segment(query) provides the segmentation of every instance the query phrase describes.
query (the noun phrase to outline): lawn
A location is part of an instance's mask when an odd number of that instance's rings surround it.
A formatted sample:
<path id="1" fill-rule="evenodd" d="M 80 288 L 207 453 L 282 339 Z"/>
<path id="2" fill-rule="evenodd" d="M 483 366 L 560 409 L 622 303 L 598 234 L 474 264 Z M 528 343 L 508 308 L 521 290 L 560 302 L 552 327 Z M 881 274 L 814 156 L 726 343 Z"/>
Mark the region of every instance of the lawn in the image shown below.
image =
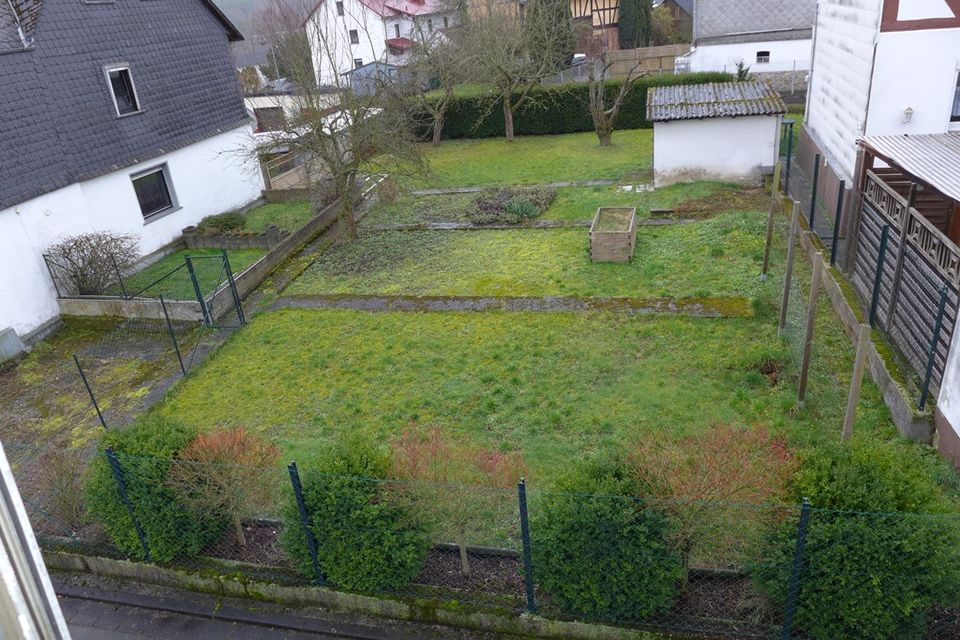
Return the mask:
<path id="1" fill-rule="evenodd" d="M 255 233 L 263 233 L 269 225 L 275 225 L 281 229 L 293 232 L 305 225 L 314 215 L 309 202 L 296 201 L 292 202 L 271 203 L 250 210 L 246 215 L 246 223 L 243 230 Z"/>
<path id="2" fill-rule="evenodd" d="M 581 181 L 603 179 L 617 180 L 648 179 L 652 164 L 653 134 L 650 128 L 615 132 L 612 147 L 601 147 L 593 132 L 560 135 L 519 137 L 510 143 L 501 138 L 493 139 L 446 141 L 437 147 L 423 145 L 423 152 L 431 170 L 430 174 L 415 181 L 416 186 L 433 188 L 503 184 L 543 184 L 564 181 Z"/>
<path id="3" fill-rule="evenodd" d="M 639 228 L 637 238 L 636 256 L 631 264 L 591 263 L 589 256 L 588 230 L 584 228 L 536 230 L 528 229 L 493 231 L 396 231 L 367 234 L 356 242 L 341 246 L 322 255 L 287 291 L 287 295 L 342 294 L 462 295 L 467 296 L 583 296 L 651 298 L 674 297 L 755 297 L 763 287 L 759 279 L 763 251 L 764 213 L 731 213 L 695 223 Z"/>
<path id="4" fill-rule="evenodd" d="M 185 260 L 185 256 L 198 257 L 194 262 L 195 271 L 202 293 L 206 295 L 214 291 L 216 287 L 224 281 L 226 276 L 222 268 L 222 261 L 215 258 L 221 254 L 221 249 L 189 249 L 174 252 L 141 270 L 123 279 L 127 295 L 141 295 L 151 297 L 162 295 L 167 299 L 176 300 L 195 300 L 196 296 Z M 227 250 L 231 269 L 236 276 L 266 254 L 266 250 L 258 249 Z M 114 290 L 112 294 L 119 294 L 120 290 Z"/>
<path id="5" fill-rule="evenodd" d="M 306 460 L 323 442 L 359 430 L 387 439 L 411 424 L 436 425 L 495 449 L 522 450 L 532 469 L 531 476 L 539 483 L 592 451 L 618 449 L 636 438 L 671 438 L 697 432 L 721 422 L 765 426 L 787 434 L 795 445 L 837 437 L 844 404 L 819 405 L 815 391 L 847 384 L 852 353 L 837 326 L 817 338 L 835 373 L 813 372 L 811 400 L 804 411 L 795 411 L 796 380 L 788 376 L 774 384 L 758 370 L 764 360 L 786 361 L 789 357 L 776 335 L 775 318 L 697 319 L 675 316 L 630 316 L 607 313 L 511 313 L 507 312 L 379 313 L 344 311 L 287 310 L 261 315 L 180 385 L 158 409 L 203 429 L 239 424 L 265 433 L 282 446 L 288 459 Z M 888 418 L 877 389 L 867 382 L 861 402 L 859 432 L 888 429 Z"/>

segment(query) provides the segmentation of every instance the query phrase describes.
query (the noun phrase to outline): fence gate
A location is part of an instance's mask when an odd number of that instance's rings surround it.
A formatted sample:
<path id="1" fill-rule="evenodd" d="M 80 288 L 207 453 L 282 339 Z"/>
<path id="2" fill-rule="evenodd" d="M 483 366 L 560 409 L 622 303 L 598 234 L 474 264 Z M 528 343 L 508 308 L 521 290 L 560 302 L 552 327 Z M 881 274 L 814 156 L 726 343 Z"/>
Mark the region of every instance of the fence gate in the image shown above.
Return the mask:
<path id="1" fill-rule="evenodd" d="M 224 328 L 235 327 L 245 324 L 245 319 L 239 294 L 226 251 L 222 251 L 219 255 L 189 255 L 185 257 L 186 266 L 196 297 L 201 307 L 204 324 L 210 327 Z"/>

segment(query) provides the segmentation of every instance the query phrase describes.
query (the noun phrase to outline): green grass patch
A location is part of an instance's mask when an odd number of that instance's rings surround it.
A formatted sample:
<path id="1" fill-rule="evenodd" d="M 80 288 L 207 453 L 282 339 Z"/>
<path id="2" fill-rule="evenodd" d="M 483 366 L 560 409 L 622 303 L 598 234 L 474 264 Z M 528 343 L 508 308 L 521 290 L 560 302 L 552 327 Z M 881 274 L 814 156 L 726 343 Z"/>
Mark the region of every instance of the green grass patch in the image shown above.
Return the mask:
<path id="1" fill-rule="evenodd" d="M 282 202 L 267 204 L 250 210 L 246 215 L 246 223 L 243 230 L 255 233 L 263 233 L 269 225 L 275 225 L 281 229 L 293 232 L 301 228 L 314 216 L 309 202 Z"/>
<path id="2" fill-rule="evenodd" d="M 594 179 L 624 179 L 650 170 L 652 166 L 653 130 L 627 130 L 615 132 L 612 147 L 601 147 L 594 132 L 561 135 L 520 137 L 511 142 L 501 138 L 493 139 L 446 141 L 437 147 L 423 145 L 423 151 L 432 173 L 417 181 L 415 186 L 432 188 L 505 184 L 544 184 L 562 181 L 582 181 Z"/>
<path id="3" fill-rule="evenodd" d="M 410 194 L 403 194 L 390 204 L 376 204 L 370 212 L 360 223 L 361 227 L 380 225 L 411 224 L 441 222 L 470 222 L 470 214 L 474 209 L 474 202 L 478 194 L 473 193 L 418 196 Z"/>
<path id="4" fill-rule="evenodd" d="M 619 449 L 635 438 L 672 438 L 702 431 L 719 422 L 763 425 L 788 435 L 793 444 L 804 445 L 838 437 L 844 404 L 820 404 L 818 391 L 846 383 L 852 354 L 844 338 L 827 340 L 833 330 L 820 332 L 815 347 L 825 365 L 812 373 L 808 403 L 802 411 L 795 408 L 796 380 L 786 373 L 774 385 L 757 369 L 765 359 L 789 360 L 772 318 L 708 320 L 673 316 L 630 316 L 608 313 L 377 313 L 342 311 L 287 310 L 262 314 L 182 382 L 158 409 L 205 430 L 222 425 L 243 425 L 269 435 L 284 448 L 287 458 L 306 460 L 324 442 L 360 430 L 387 439 L 412 423 L 433 424 L 490 447 L 522 450 L 538 483 L 592 451 Z M 865 383 L 857 432 L 889 432 L 889 419 L 876 388 Z"/>
<path id="5" fill-rule="evenodd" d="M 211 293 L 227 277 L 222 269 L 222 261 L 212 258 L 221 254 L 221 249 L 188 249 L 172 253 L 124 279 L 124 286 L 128 295 L 133 295 L 146 288 L 142 295 L 156 298 L 162 294 L 168 300 L 196 300 L 193 282 L 185 265 L 185 256 L 205 257 L 194 262 L 195 270 L 203 295 Z M 231 269 L 236 276 L 266 254 L 266 250 L 258 249 L 227 250 Z M 120 295 L 119 285 L 115 290 L 108 292 L 112 295 Z"/>
<path id="6" fill-rule="evenodd" d="M 765 287 L 759 280 L 763 251 L 765 216 L 759 213 L 731 213 L 697 223 L 638 228 L 635 259 L 629 264 L 591 263 L 589 255 L 589 236 L 587 228 L 535 230 L 475 231 L 407 231 L 374 233 L 325 253 L 286 291 L 288 295 L 334 294 L 487 295 L 519 296 L 684 297 L 755 297 Z"/>

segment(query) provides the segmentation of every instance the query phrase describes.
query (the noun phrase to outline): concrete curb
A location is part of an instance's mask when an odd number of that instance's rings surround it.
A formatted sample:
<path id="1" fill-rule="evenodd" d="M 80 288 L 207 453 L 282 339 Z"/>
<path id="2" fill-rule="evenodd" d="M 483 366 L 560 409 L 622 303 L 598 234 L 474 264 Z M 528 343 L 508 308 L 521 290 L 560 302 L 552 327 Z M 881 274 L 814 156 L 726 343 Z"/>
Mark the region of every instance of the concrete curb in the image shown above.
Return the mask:
<path id="1" fill-rule="evenodd" d="M 443 602 L 414 598 L 398 600 L 338 592 L 326 588 L 302 586 L 285 586 L 251 580 L 241 576 L 235 569 L 227 576 L 207 569 L 203 574 L 127 561 L 45 549 L 42 554 L 47 565 L 52 570 L 76 573 L 84 573 L 229 597 L 266 601 L 290 605 L 321 606 L 332 610 L 361 613 L 393 619 L 433 623 L 515 635 L 578 640 L 664 640 L 669 637 L 680 639 L 693 636 L 672 635 L 572 621 L 555 620 L 505 609 L 480 609 L 457 602 Z"/>

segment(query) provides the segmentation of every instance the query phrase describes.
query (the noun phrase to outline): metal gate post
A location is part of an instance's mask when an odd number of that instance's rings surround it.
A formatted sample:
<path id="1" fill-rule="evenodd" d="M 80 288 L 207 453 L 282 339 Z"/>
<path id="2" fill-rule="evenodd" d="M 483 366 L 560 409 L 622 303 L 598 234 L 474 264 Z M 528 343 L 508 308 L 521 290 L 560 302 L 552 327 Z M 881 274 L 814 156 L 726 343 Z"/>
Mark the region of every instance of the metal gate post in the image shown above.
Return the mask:
<path id="1" fill-rule="evenodd" d="M 537 611 L 534 589 L 534 581 L 532 571 L 532 551 L 530 535 L 525 483 L 525 479 L 521 478 L 518 484 L 518 498 L 523 554 L 524 576 L 527 612 L 532 614 Z"/>
<path id="2" fill-rule="evenodd" d="M 788 586 L 784 622 L 781 635 L 781 640 L 790 640 L 792 632 L 792 625 L 798 604 L 806 542 L 810 513 L 810 504 L 807 498 L 803 498 L 800 512 L 795 549 Z"/>
<path id="3" fill-rule="evenodd" d="M 784 288 L 778 326 L 778 335 L 782 336 L 786 326 L 788 311 L 793 268 L 794 267 L 796 238 L 799 224 L 800 208 L 800 202 L 794 201 L 788 242 L 787 261 L 784 278 Z"/>
<path id="4" fill-rule="evenodd" d="M 231 292 L 234 302 L 239 321 L 241 325 L 245 324 L 245 317 L 242 309 L 242 305 L 231 267 L 229 261 L 228 255 L 225 249 L 221 249 L 222 253 L 222 257 L 226 271 Z"/>
<path id="5" fill-rule="evenodd" d="M 145 560 L 149 562 L 151 557 L 146 535 L 136 515 L 134 508 L 130 499 L 123 469 L 113 449 L 108 447 L 105 452 L 116 482 L 121 500 L 128 512 L 138 536 L 144 555 Z"/>
<path id="6" fill-rule="evenodd" d="M 175 333 L 166 308 L 164 298 L 162 294 L 160 294 L 159 298 L 169 334 L 171 338 L 180 367 L 183 375 L 186 376 L 186 371 Z"/>
<path id="7" fill-rule="evenodd" d="M 305 504 L 302 492 L 302 486 L 297 466 L 295 462 L 291 462 L 288 466 L 288 470 L 291 480 L 302 528 L 305 536 L 312 565 L 316 578 L 316 584 L 323 586 L 327 583 L 319 564 L 316 539 L 313 532 L 311 520 Z"/>
<path id="8" fill-rule="evenodd" d="M 821 159 L 820 153 L 815 155 L 815 163 L 813 175 L 811 198 L 810 210 L 808 219 L 810 230 L 816 234 L 814 223 L 816 210 L 818 184 Z"/>
<path id="9" fill-rule="evenodd" d="M 206 305 L 203 296 L 194 268 L 191 256 L 185 256 L 185 260 L 192 283 L 196 297 L 200 305 L 205 325 L 210 326 L 213 324 Z"/>
<path id="10" fill-rule="evenodd" d="M 794 123 L 791 121 L 788 126 L 787 131 L 787 146 L 786 161 L 784 177 L 784 193 L 790 196 L 790 182 L 789 182 L 792 159 L 793 133 Z"/>
<path id="11" fill-rule="evenodd" d="M 878 258 L 869 316 L 869 323 L 872 329 L 875 326 L 879 295 L 886 255 L 890 227 L 888 224 L 883 226 L 881 237 Z"/>
<path id="12" fill-rule="evenodd" d="M 839 184 L 834 226 L 830 260 L 830 265 L 835 267 L 837 254 L 841 218 L 843 206 L 843 201 L 845 193 L 846 180 L 841 180 Z"/>
<path id="13" fill-rule="evenodd" d="M 100 422 L 104 429 L 108 428 L 98 404 L 95 396 L 83 370 L 76 354 L 73 354 L 73 358 L 85 387 L 94 407 Z"/>
<path id="14" fill-rule="evenodd" d="M 126 290 L 122 275 L 117 264 L 113 255 L 111 255 L 111 261 L 118 279 L 118 283 L 120 284 L 123 299 L 128 299 L 129 297 Z"/>
<path id="15" fill-rule="evenodd" d="M 935 363 L 935 358 L 944 316 L 949 289 L 945 284 L 941 290 L 941 296 L 938 308 L 938 313 L 930 346 L 924 381 L 918 406 L 919 411 L 923 411 L 925 407 L 930 385 L 932 380 L 933 367 Z"/>

